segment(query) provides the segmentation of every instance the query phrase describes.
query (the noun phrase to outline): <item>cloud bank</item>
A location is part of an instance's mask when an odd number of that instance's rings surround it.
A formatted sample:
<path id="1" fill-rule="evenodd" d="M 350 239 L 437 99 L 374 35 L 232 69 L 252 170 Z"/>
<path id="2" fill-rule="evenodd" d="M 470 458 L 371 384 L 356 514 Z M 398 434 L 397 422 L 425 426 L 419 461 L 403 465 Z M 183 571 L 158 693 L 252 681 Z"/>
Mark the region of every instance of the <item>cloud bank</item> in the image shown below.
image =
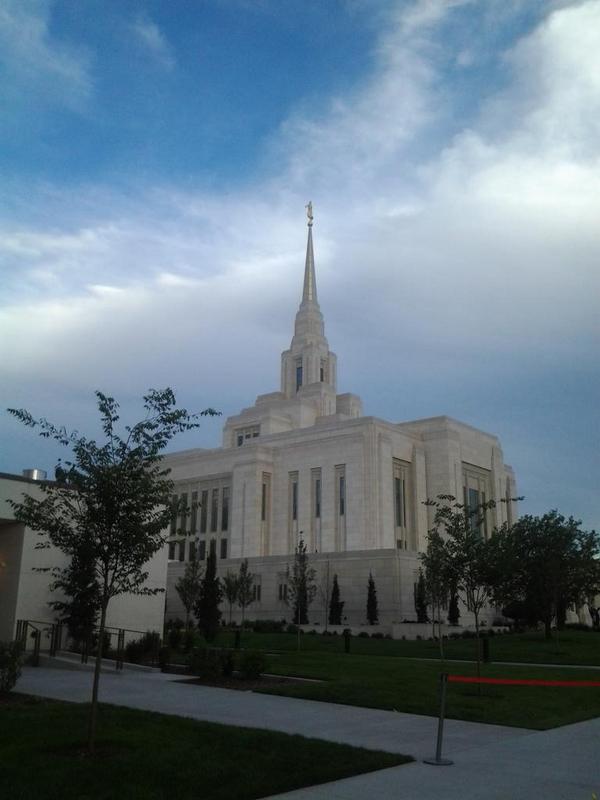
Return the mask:
<path id="1" fill-rule="evenodd" d="M 0 262 L 3 266 L 4 300 L 0 309 L 0 340 L 5 342 L 0 374 L 7 405 L 23 405 L 61 421 L 61 402 L 78 424 L 86 424 L 90 391 L 98 386 L 130 402 L 149 386 L 173 385 L 191 407 L 215 406 L 230 414 L 278 385 L 279 352 L 288 346 L 301 286 L 305 232 L 302 207 L 314 200 L 317 277 L 328 339 L 340 358 L 340 389 L 362 393 L 368 413 L 396 420 L 445 413 L 499 433 L 533 512 L 557 505 L 566 513 L 583 514 L 587 524 L 598 524 L 590 433 L 597 421 L 594 401 L 599 389 L 597 317 L 600 193 L 600 1 L 558 5 L 491 55 L 459 22 L 477 14 L 483 32 L 516 14 L 522 4 L 450 2 L 399 3 L 386 9 L 371 72 L 351 91 L 314 113 L 304 102 L 265 141 L 262 171 L 248 185 L 226 192 L 164 184 L 119 190 L 109 187 L 41 187 L 25 213 L 15 214 L 0 226 Z M 79 102 L 90 93 L 85 61 L 55 45 L 40 20 L 33 28 L 33 58 L 62 75 L 63 102 Z M 171 70 L 176 57 L 157 27 L 147 19 L 136 22 L 135 36 Z M 218 424 L 208 426 L 191 443 L 217 444 Z M 558 461 L 572 465 L 571 479 L 559 477 Z M 14 207 L 24 208 L 28 187 Z M 16 4 L 3 20 L 16 18 Z M 50 409 L 37 400 L 50 395 Z M 3 464 L 14 471 L 28 464 Z"/>

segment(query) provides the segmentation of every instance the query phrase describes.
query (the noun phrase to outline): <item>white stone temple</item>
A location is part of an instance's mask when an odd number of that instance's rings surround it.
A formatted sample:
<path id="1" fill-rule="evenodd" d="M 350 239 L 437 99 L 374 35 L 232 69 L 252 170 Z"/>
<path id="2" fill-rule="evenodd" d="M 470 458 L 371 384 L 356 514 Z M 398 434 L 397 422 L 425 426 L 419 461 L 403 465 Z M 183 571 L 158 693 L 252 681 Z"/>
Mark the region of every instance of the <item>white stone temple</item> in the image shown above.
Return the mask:
<path id="1" fill-rule="evenodd" d="M 449 493 L 472 506 L 489 499 L 500 501 L 488 514 L 484 535 L 503 522 L 516 519 L 514 471 L 505 463 L 499 438 L 446 416 L 397 423 L 363 415 L 362 401 L 353 393 L 337 393 L 337 357 L 330 349 L 318 300 L 312 233 L 312 205 L 308 205 L 308 237 L 302 294 L 290 347 L 281 354 L 281 389 L 258 397 L 253 405 L 225 421 L 222 447 L 215 449 L 191 449 L 165 457 L 179 496 L 183 495 L 193 513 L 173 521 L 169 552 L 166 618 L 185 617 L 174 585 L 191 556 L 204 560 L 210 548 L 216 549 L 220 573 L 237 572 L 241 560 L 247 558 L 256 583 L 255 600 L 246 612 L 247 619 L 292 619 L 293 611 L 287 604 L 286 572 L 300 537 L 306 545 L 320 588 L 309 610 L 310 624 L 324 625 L 333 575 L 337 573 L 346 624 L 356 626 L 366 622 L 367 579 L 372 572 L 377 591 L 381 624 L 416 619 L 413 589 L 419 564 L 418 553 L 425 550 L 431 511 L 423 503 L 441 493 Z"/>

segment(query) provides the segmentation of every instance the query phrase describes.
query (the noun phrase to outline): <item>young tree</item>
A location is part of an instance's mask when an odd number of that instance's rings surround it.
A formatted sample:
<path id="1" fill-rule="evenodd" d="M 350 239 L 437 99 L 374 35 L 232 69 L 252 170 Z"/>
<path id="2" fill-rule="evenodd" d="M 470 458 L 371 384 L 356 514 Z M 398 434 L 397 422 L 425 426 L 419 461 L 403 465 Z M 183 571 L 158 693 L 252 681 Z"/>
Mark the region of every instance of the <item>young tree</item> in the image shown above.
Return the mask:
<path id="1" fill-rule="evenodd" d="M 316 594 L 317 588 L 315 581 L 316 571 L 309 565 L 306 547 L 301 537 L 298 544 L 291 573 L 288 565 L 286 574 L 288 589 L 286 603 L 294 608 L 294 622 L 298 625 L 308 624 L 308 609 Z"/>
<path id="2" fill-rule="evenodd" d="M 221 617 L 221 612 L 219 606 L 222 599 L 222 590 L 221 583 L 217 575 L 216 549 L 211 546 L 207 560 L 205 575 L 201 582 L 201 587 L 198 599 L 194 609 L 198 622 L 198 626 L 207 641 L 213 641 L 217 634 Z"/>
<path id="3" fill-rule="evenodd" d="M 172 484 L 162 464 L 162 452 L 175 434 L 197 427 L 197 416 L 177 407 L 172 389 L 152 390 L 144 397 L 145 418 L 119 432 L 119 405 L 112 397 L 96 392 L 105 442 L 101 443 L 58 427 L 43 419 L 37 420 L 26 410 L 8 409 L 10 413 L 30 428 L 38 428 L 42 437 L 53 439 L 72 449 L 72 459 L 58 465 L 58 474 L 63 476 L 65 482 L 41 484 L 42 500 L 24 494 L 24 501 L 12 503 L 16 518 L 45 537 L 37 546 L 41 548 L 55 547 L 72 560 L 92 560 L 99 591 L 99 641 L 93 683 L 88 742 L 90 752 L 94 753 L 98 692 L 107 610 L 112 597 L 129 593 L 149 595 L 160 591 L 146 586 L 148 574 L 144 565 L 164 545 L 172 511 L 171 502 Z M 217 413 L 208 408 L 202 415 Z"/>
<path id="4" fill-rule="evenodd" d="M 429 620 L 427 610 L 428 612 L 428 604 L 425 577 L 422 569 L 419 568 L 418 579 L 414 587 L 414 604 L 418 623 L 427 623 Z"/>
<path id="5" fill-rule="evenodd" d="M 378 607 L 377 594 L 374 580 L 371 572 L 370 572 L 368 581 L 367 604 L 366 609 L 368 624 L 373 625 L 378 623 Z"/>
<path id="6" fill-rule="evenodd" d="M 185 628 L 188 629 L 190 616 L 199 598 L 202 582 L 202 578 L 203 570 L 201 562 L 193 557 L 186 565 L 184 575 L 176 581 L 175 588 L 180 598 L 186 612 L 185 621 Z"/>
<path id="7" fill-rule="evenodd" d="M 493 596 L 495 573 L 492 547 L 483 535 L 486 513 L 495 506 L 495 501 L 488 501 L 473 507 L 458 503 L 453 495 L 438 495 L 436 500 L 428 500 L 425 504 L 435 508 L 434 524 L 429 533 L 429 537 L 439 537 L 444 546 L 449 578 L 445 586 L 453 586 L 464 595 L 467 607 L 474 615 L 477 645 L 477 675 L 481 676 L 480 631 L 480 615 Z"/>
<path id="8" fill-rule="evenodd" d="M 223 587 L 223 594 L 229 606 L 229 626 L 232 622 L 232 613 L 233 605 L 238 601 L 239 587 L 239 576 L 232 573 L 228 570 L 222 581 Z"/>
<path id="9" fill-rule="evenodd" d="M 240 565 L 239 572 L 237 577 L 238 587 L 237 602 L 242 611 L 242 627 L 243 627 L 245 616 L 245 609 L 252 603 L 254 596 L 254 575 L 248 570 L 248 560 L 244 559 Z"/>
<path id="10" fill-rule="evenodd" d="M 431 602 L 432 610 L 432 620 L 433 634 L 435 639 L 435 625 L 437 620 L 438 628 L 438 639 L 441 659 L 444 659 L 442 624 L 442 608 L 446 606 L 452 585 L 456 582 L 455 569 L 447 541 L 443 538 L 438 530 L 434 528 L 429 532 L 426 552 L 420 556 L 424 569 L 424 579 L 425 593 Z"/>
<path id="11" fill-rule="evenodd" d="M 334 625 L 341 625 L 343 612 L 344 602 L 340 600 L 340 593 L 337 574 L 334 574 L 329 609 L 329 624 Z"/>

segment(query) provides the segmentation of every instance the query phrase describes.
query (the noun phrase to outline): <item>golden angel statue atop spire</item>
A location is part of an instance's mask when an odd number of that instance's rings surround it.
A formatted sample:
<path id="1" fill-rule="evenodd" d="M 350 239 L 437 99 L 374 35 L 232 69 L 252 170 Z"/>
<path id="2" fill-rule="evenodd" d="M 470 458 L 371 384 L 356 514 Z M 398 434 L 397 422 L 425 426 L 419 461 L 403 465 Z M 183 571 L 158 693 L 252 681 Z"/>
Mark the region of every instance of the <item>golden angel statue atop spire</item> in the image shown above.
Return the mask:
<path id="1" fill-rule="evenodd" d="M 310 202 L 305 206 L 307 210 L 308 225 L 309 227 L 313 225 L 313 216 L 312 201 L 308 201 Z"/>

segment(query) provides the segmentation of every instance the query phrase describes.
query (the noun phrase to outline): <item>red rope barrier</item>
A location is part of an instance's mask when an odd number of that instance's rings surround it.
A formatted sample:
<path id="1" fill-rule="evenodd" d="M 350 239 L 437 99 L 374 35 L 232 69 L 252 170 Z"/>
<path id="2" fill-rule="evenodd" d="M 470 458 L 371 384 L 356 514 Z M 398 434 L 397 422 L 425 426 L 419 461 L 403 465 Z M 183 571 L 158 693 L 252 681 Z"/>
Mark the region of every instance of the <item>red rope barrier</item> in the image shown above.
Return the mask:
<path id="1" fill-rule="evenodd" d="M 509 685 L 536 686 L 575 687 L 600 687 L 600 681 L 576 681 L 554 680 L 526 679 L 490 678 L 453 675 L 448 675 L 448 682 L 461 683 L 492 684 Z"/>

